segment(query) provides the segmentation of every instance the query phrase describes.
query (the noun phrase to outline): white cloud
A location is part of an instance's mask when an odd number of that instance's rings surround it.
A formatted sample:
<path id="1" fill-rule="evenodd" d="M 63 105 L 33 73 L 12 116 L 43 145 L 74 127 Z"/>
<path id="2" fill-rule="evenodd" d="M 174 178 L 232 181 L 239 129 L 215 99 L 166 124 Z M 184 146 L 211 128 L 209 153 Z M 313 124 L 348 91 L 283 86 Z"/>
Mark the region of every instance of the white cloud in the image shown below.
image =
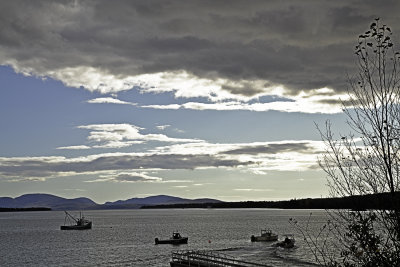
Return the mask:
<path id="1" fill-rule="evenodd" d="M 322 88 L 317 90 L 313 90 L 309 92 L 302 92 L 298 95 L 294 96 L 288 96 L 282 93 L 280 96 L 285 97 L 285 101 L 276 100 L 272 102 L 264 103 L 255 103 L 239 101 L 222 101 L 214 103 L 209 103 L 189 102 L 182 104 L 150 105 L 143 105 L 142 108 L 165 109 L 180 109 L 203 110 L 242 110 L 255 111 L 260 112 L 273 110 L 275 111 L 288 112 L 319 113 L 331 114 L 336 113 L 341 113 L 343 108 L 340 99 L 344 101 L 348 100 L 349 96 L 345 94 L 336 94 L 332 89 L 326 88 Z"/>
<path id="2" fill-rule="evenodd" d="M 261 142 L 245 143 L 227 144 L 219 143 L 215 144 L 211 143 L 191 143 L 177 144 L 155 148 L 152 152 L 160 154 L 175 154 L 190 155 L 194 154 L 199 155 L 203 154 L 210 155 L 216 155 L 223 158 L 237 160 L 243 162 L 254 162 L 254 164 L 247 165 L 239 168 L 244 172 L 249 172 L 260 175 L 264 175 L 269 171 L 301 171 L 315 169 L 318 165 L 318 158 L 319 154 L 324 148 L 324 144 L 322 141 L 302 140 L 287 140 L 275 142 Z"/>
<path id="3" fill-rule="evenodd" d="M 245 188 L 236 188 L 238 189 L 234 189 L 234 191 L 238 191 L 253 192 L 269 192 L 274 190 L 270 189 L 261 189 Z"/>
<path id="4" fill-rule="evenodd" d="M 229 99 L 233 99 L 247 101 L 263 95 L 280 95 L 283 91 L 283 86 L 271 86 L 269 82 L 265 80 L 245 80 L 235 81 L 219 78 L 214 79 L 210 78 L 201 78 L 185 71 L 181 71 L 179 72 L 169 72 L 150 74 L 141 75 L 136 78 L 143 92 L 159 93 L 170 92 L 174 92 L 176 98 L 186 98 L 205 97 L 214 102 Z M 245 88 L 251 87 L 253 92 L 254 91 L 259 93 L 246 96 L 247 95 L 233 93 L 225 88 Z"/>
<path id="5" fill-rule="evenodd" d="M 250 173 L 251 172 L 257 175 L 266 175 L 267 173 L 267 169 L 263 168 L 258 168 L 254 167 L 250 169 Z"/>
<path id="6" fill-rule="evenodd" d="M 192 180 L 163 180 L 162 183 L 191 183 L 194 181 Z"/>
<path id="7" fill-rule="evenodd" d="M 144 105 L 140 107 L 146 108 L 161 109 L 176 110 L 181 108 L 182 106 L 183 105 L 175 104 L 169 104 L 165 105 Z"/>
<path id="8" fill-rule="evenodd" d="M 81 150 L 90 149 L 91 147 L 84 145 L 77 145 L 75 146 L 70 146 L 58 147 L 55 149 L 64 150 Z"/>
<path id="9" fill-rule="evenodd" d="M 119 100 L 119 99 L 114 98 L 110 97 L 105 97 L 103 98 L 98 98 L 92 99 L 87 101 L 87 103 L 100 104 L 108 103 L 113 104 L 120 104 L 133 105 L 137 105 L 137 103 L 133 103 Z"/>
<path id="10" fill-rule="evenodd" d="M 195 142 L 169 145 L 149 150 L 143 153 L 108 153 L 71 158 L 59 157 L 16 157 L 10 158 L 0 157 L 0 176 L 4 179 L 19 181 L 30 179 L 36 180 L 77 175 L 100 175 L 96 181 L 122 181 L 126 182 L 143 181 L 153 181 L 169 183 L 194 182 L 183 180 L 167 180 L 163 181 L 158 177 L 146 174 L 145 171 L 171 170 L 184 169 L 189 170 L 198 169 L 225 168 L 229 169 L 234 168 L 242 172 L 249 172 L 263 175 L 269 171 L 296 171 L 316 169 L 318 153 L 323 152 L 324 145 L 322 141 L 301 140 L 297 141 L 288 140 L 277 142 L 261 142 L 230 144 L 215 144 L 204 142 Z M 123 135 L 132 130 L 133 137 L 138 135 L 137 128 L 118 125 L 93 125 L 88 128 L 95 130 L 102 130 L 107 129 L 106 133 L 119 129 Z M 98 135 L 99 141 L 103 140 L 120 139 L 112 135 Z"/>
<path id="11" fill-rule="evenodd" d="M 131 146 L 135 144 L 141 144 L 145 142 L 143 141 L 128 141 L 124 140 L 122 141 L 108 141 L 99 145 L 94 145 L 91 147 L 96 148 L 110 149 L 117 148 L 122 148 Z"/>
<path id="12" fill-rule="evenodd" d="M 271 86 L 269 81 L 265 80 L 246 80 L 236 81 L 218 78 L 219 79 L 201 78 L 183 71 L 179 72 L 170 72 L 138 75 L 122 78 L 111 75 L 107 75 L 92 67 L 80 67 L 76 70 L 70 68 L 64 72 L 49 74 L 47 75 L 65 82 L 67 86 L 78 87 L 82 86 L 91 91 L 97 91 L 104 94 L 116 93 L 122 91 L 131 90 L 134 86 L 143 93 L 158 93 L 173 92 L 176 98 L 188 98 L 205 97 L 212 103 L 205 103 L 189 102 L 182 104 L 148 105 L 142 105 L 143 108 L 164 109 L 176 110 L 180 109 L 207 110 L 245 110 L 262 112 L 272 110 L 286 112 L 323 113 L 338 113 L 342 112 L 342 107 L 338 99 L 345 100 L 349 98 L 346 94 L 336 93 L 333 89 L 323 88 L 306 91 L 301 91 L 295 96 L 291 90 L 286 89 L 281 85 L 277 85 Z M 87 103 L 107 103 L 137 105 L 137 103 L 132 103 L 123 101 L 109 97 L 91 99 Z M 264 96 L 270 96 L 272 95 L 283 97 L 293 101 L 278 101 L 266 103 L 248 103 Z M 250 85 L 251 91 L 259 92 L 251 95 L 236 94 L 224 88 L 245 88 Z M 327 90 L 331 92 L 330 96 L 326 94 L 320 95 Z"/>
<path id="13" fill-rule="evenodd" d="M 120 172 L 116 173 L 113 173 L 105 175 L 100 175 L 98 179 L 91 180 L 85 181 L 90 183 L 99 182 L 116 182 L 127 183 L 148 182 L 162 182 L 163 178 L 148 175 L 147 172 Z"/>
<path id="14" fill-rule="evenodd" d="M 173 170 L 182 169 L 191 170 L 204 167 L 211 168 L 226 168 L 251 164 L 251 162 L 243 162 L 233 159 L 227 159 L 214 155 L 188 155 L 170 154 L 136 153 L 105 153 L 103 154 L 91 155 L 83 157 L 67 158 L 63 157 L 11 157 L 13 158 L 0 157 L 0 179 L 12 179 L 20 181 L 27 179 L 46 179 L 54 177 L 62 177 L 78 175 L 98 175 L 112 171 L 125 172 L 131 172 L 134 170 L 144 171 L 155 170 Z M 109 179 L 109 177 L 103 178 L 100 179 Z"/>
<path id="15" fill-rule="evenodd" d="M 262 142 L 240 143 L 215 143 L 201 142 L 203 143 L 194 142 L 179 144 L 174 144 L 166 146 L 161 146 L 150 151 L 158 153 L 187 154 L 217 154 L 221 153 L 234 155 L 263 154 L 276 154 L 300 151 L 301 152 L 307 152 L 311 154 L 316 151 L 323 149 L 324 145 L 322 141 L 304 140 L 282 140 L 284 141 Z"/>
<path id="16" fill-rule="evenodd" d="M 38 178 L 34 177 L 36 178 L 18 178 L 5 180 L 8 182 L 43 182 L 47 180 L 47 178 L 45 177 Z"/>
<path id="17" fill-rule="evenodd" d="M 88 138 L 87 136 L 88 141 L 94 143 L 91 147 L 93 148 L 118 148 L 127 147 L 135 144 L 139 144 L 150 141 L 167 142 L 177 143 L 182 142 L 203 142 L 202 140 L 194 139 L 173 138 L 162 134 L 141 134 L 140 131 L 144 129 L 134 125 L 128 124 L 95 124 L 89 125 L 78 126 L 79 129 L 85 129 L 90 131 Z M 91 148 L 88 146 L 81 146 L 77 146 L 61 147 L 57 149 L 86 149 Z"/>
<path id="18" fill-rule="evenodd" d="M 143 136 L 139 133 L 140 127 L 128 124 L 94 124 L 90 125 L 77 126 L 79 127 L 77 128 L 91 130 L 88 138 L 90 141 L 101 142 L 117 141 L 121 141 L 125 139 L 142 139 Z"/>
<path id="19" fill-rule="evenodd" d="M 398 21 L 397 9 L 374 1 L 364 2 L 361 10 L 359 1 L 337 1 L 327 5 L 317 4 L 312 1 L 254 1 L 250 4 L 232 0 L 229 5 L 206 1 L 170 1 L 156 6 L 151 2 L 132 1 L 112 3 L 108 1 L 45 1 L 17 1 L 0 1 L 1 32 L 0 65 L 11 65 L 15 71 L 44 78 L 50 77 L 63 82 L 67 86 L 108 94 L 129 90 L 137 86 L 143 92 L 172 92 L 179 98 L 207 97 L 212 104 L 232 100 L 240 102 L 266 95 L 293 96 L 296 104 L 288 104 L 282 109 L 288 112 L 333 112 L 337 109 L 333 102 L 314 99 L 313 90 L 326 87 L 334 89 L 336 98 L 345 90 L 346 82 L 345 73 L 354 71 L 354 60 L 351 56 L 358 33 L 363 32 L 377 13 L 387 14 L 385 24 L 396 25 Z M 245 108 L 256 110 L 282 110 L 272 105 L 253 105 Z M 301 97 L 302 91 L 311 98 L 307 100 Z M 168 108 L 179 108 L 175 105 Z M 224 108 L 235 108 L 231 105 Z"/>
<path id="20" fill-rule="evenodd" d="M 83 87 L 88 90 L 92 92 L 96 91 L 105 94 L 115 93 L 132 89 L 132 87 L 136 85 L 140 85 L 140 83 L 136 83 L 135 79 L 129 78 L 125 78 L 118 75 L 111 74 L 106 71 L 94 67 L 86 66 L 80 66 L 76 67 L 68 67 L 56 70 L 51 70 L 41 75 L 51 77 L 61 81 L 67 86 L 76 88 Z M 14 68 L 22 72 L 27 72 L 27 71 L 14 66 Z"/>
<path id="21" fill-rule="evenodd" d="M 155 127 L 160 130 L 164 130 L 172 125 L 159 125 Z"/>

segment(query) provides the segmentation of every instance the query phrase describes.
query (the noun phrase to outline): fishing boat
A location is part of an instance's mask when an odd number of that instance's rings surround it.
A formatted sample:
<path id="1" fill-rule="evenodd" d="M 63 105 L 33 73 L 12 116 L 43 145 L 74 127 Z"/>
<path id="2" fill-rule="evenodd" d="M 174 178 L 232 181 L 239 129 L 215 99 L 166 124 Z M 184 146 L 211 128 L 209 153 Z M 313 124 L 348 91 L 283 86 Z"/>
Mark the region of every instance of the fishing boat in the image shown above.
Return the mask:
<path id="1" fill-rule="evenodd" d="M 85 218 L 80 211 L 80 217 L 78 218 L 76 218 L 70 214 L 66 211 L 65 212 L 65 216 L 64 225 L 60 227 L 62 231 L 63 230 L 82 230 L 91 229 L 92 227 L 92 222 L 86 219 Z"/>
<path id="2" fill-rule="evenodd" d="M 251 242 L 260 242 L 277 241 L 278 239 L 278 235 L 273 233 L 272 232 L 271 230 L 267 229 L 263 229 L 261 230 L 261 234 L 260 236 L 256 236 L 252 235 L 251 238 Z"/>
<path id="3" fill-rule="evenodd" d="M 168 239 L 162 240 L 157 239 L 159 238 L 155 238 L 155 244 L 172 244 L 176 245 L 181 244 L 187 244 L 188 242 L 188 237 L 182 237 L 179 232 L 173 232 L 172 237 Z"/>
<path id="4" fill-rule="evenodd" d="M 295 243 L 295 240 L 293 235 L 291 234 L 286 234 L 285 236 L 284 234 L 284 239 L 276 244 L 278 247 L 287 248 L 293 248 Z"/>

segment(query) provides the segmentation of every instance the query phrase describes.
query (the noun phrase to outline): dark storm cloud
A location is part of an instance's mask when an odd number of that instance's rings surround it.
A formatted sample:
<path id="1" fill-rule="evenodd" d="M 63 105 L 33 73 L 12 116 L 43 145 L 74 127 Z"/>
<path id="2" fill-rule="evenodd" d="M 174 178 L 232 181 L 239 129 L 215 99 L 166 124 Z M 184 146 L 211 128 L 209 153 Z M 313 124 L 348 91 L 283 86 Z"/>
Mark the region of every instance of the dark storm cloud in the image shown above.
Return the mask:
<path id="1" fill-rule="evenodd" d="M 240 95 L 250 96 L 258 94 L 262 92 L 263 91 L 258 88 L 253 87 L 250 83 L 245 83 L 237 86 L 230 85 L 230 86 L 227 85 L 223 85 L 222 88 L 223 89 L 228 91 L 234 94 L 242 94 Z M 272 85 L 267 85 L 270 86 Z"/>
<path id="2" fill-rule="evenodd" d="M 345 90 L 345 73 L 352 70 L 354 64 L 353 49 L 357 36 L 368 28 L 369 23 L 377 16 L 399 33 L 399 1 L 247 1 L 243 0 L 215 1 L 122 1 L 25 1 L 0 1 L 0 64 L 11 64 L 16 68 L 28 70 L 35 74 L 42 75 L 72 67 L 84 66 L 98 68 L 121 77 L 131 76 L 148 73 L 183 70 L 203 78 L 222 78 L 232 80 L 266 80 L 273 84 L 282 84 L 295 94 L 301 90 L 308 90 L 327 86 L 339 91 Z M 259 93 L 259 89 L 245 86 L 239 87 L 225 86 L 224 89 L 234 94 L 249 96 Z"/>
<path id="3" fill-rule="evenodd" d="M 223 159 L 210 155 L 196 155 L 162 154 L 158 155 L 154 154 L 150 155 L 118 155 L 106 154 L 92 159 L 80 158 L 70 160 L 63 158 L 0 158 L 0 176 L 7 177 L 22 177 L 24 178 L 57 176 L 62 173 L 70 173 L 82 174 L 101 171 L 128 170 L 133 170 L 138 169 L 142 170 L 149 169 L 193 169 L 203 167 L 235 167 L 241 165 L 248 165 L 253 162 L 242 162 L 237 160 Z"/>
<path id="4" fill-rule="evenodd" d="M 235 155 L 242 154 L 248 154 L 252 155 L 263 154 L 276 154 L 286 152 L 312 153 L 315 153 L 315 149 L 312 147 L 310 147 L 308 143 L 283 143 L 279 144 L 257 145 L 251 146 L 247 146 L 222 152 L 221 154 L 231 154 Z"/>

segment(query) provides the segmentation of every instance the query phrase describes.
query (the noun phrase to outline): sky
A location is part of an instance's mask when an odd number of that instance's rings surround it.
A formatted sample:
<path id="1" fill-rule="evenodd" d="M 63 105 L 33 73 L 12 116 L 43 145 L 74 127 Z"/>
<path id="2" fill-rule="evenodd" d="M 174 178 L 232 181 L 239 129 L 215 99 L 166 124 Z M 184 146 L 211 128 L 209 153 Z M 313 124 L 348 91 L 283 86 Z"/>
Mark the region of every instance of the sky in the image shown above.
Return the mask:
<path id="1" fill-rule="evenodd" d="M 196 1 L 121 1 L 27 1 L 0 1 L 0 196 L 16 197 L 28 193 L 48 193 L 68 198 L 89 197 L 97 203 L 163 194 L 187 198 L 214 198 L 226 201 L 275 200 L 328 196 L 326 176 L 318 165 L 318 158 L 325 149 L 316 125 L 323 127 L 326 120 L 330 120 L 338 136 L 349 132 L 340 102 L 347 100 L 348 78 L 356 74 L 354 49 L 359 35 L 366 31 L 375 18 L 392 28 L 395 48 L 400 36 L 400 1 L 250 1 L 246 0 Z"/>

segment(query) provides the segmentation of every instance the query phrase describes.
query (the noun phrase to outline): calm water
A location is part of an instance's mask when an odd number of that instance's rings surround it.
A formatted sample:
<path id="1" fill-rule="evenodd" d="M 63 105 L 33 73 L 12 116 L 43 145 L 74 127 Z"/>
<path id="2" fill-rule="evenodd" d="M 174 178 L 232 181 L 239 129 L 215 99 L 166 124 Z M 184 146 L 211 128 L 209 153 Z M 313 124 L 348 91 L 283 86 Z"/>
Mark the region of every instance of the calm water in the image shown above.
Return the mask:
<path id="1" fill-rule="evenodd" d="M 64 222 L 64 211 L 36 212 L 0 213 L 0 266 L 168 266 L 172 251 L 194 249 L 218 250 L 223 253 L 245 260 L 263 263 L 273 266 L 314 266 L 312 255 L 300 236 L 296 236 L 296 247 L 292 249 L 277 248 L 268 243 L 250 242 L 250 236 L 259 234 L 261 228 L 270 228 L 278 234 L 296 233 L 288 221 L 292 217 L 300 221 L 306 221 L 311 211 L 299 210 L 239 209 L 179 209 L 175 210 L 123 210 L 85 211 L 85 216 L 93 221 L 93 229 L 84 231 L 61 231 L 60 227 Z M 167 239 L 176 229 L 184 236 L 189 236 L 189 244 L 177 246 L 169 245 L 154 245 L 154 238 Z M 326 220 L 324 211 L 313 211 L 311 227 L 319 228 Z M 70 213 L 78 215 L 78 211 Z"/>

